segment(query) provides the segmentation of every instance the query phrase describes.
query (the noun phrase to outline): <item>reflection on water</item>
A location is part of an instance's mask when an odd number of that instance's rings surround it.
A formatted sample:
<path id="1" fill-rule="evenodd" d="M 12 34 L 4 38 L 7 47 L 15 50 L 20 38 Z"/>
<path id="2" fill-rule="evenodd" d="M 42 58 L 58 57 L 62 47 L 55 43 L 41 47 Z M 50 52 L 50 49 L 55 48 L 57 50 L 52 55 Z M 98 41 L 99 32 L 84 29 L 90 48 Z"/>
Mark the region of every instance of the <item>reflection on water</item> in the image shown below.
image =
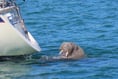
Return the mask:
<path id="1" fill-rule="evenodd" d="M 26 65 L 24 65 L 20 63 L 9 61 L 3 61 L 5 62 L 0 62 L 0 79 L 12 79 L 13 78 L 22 76 L 27 74 L 30 70 L 31 69 L 30 66 Z"/>

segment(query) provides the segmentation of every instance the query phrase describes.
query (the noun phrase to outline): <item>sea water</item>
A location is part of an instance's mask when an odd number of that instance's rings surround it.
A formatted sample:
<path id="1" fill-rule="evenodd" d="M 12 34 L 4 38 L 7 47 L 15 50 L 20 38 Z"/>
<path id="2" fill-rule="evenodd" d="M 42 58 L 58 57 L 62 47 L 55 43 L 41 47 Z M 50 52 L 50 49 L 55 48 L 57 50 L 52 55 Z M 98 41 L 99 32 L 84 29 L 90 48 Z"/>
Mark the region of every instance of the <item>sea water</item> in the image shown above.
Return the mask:
<path id="1" fill-rule="evenodd" d="M 0 79 L 118 79 L 118 1 L 116 0 L 27 0 L 24 2 L 21 0 L 17 0 L 17 3 L 20 7 L 21 13 L 24 20 L 27 28 L 35 38 L 38 42 L 42 50 L 41 52 L 34 54 L 30 58 L 24 60 L 2 61 L 0 63 Z M 87 56 L 87 57 L 84 58 L 76 61 L 50 61 L 52 62 L 44 61 L 40 61 L 41 56 L 57 56 L 59 52 L 59 47 L 61 43 L 66 41 L 71 42 L 73 42 L 81 46 L 84 50 Z"/>

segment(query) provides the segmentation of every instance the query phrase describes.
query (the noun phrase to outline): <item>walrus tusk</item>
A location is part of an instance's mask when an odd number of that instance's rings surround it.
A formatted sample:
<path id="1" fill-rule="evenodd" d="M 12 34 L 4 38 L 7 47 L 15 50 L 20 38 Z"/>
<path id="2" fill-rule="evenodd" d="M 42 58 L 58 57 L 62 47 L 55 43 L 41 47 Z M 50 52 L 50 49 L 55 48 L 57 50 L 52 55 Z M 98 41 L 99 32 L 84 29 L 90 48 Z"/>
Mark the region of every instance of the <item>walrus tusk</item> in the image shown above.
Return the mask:
<path id="1" fill-rule="evenodd" d="M 63 51 L 62 49 L 59 53 L 60 56 L 63 52 Z"/>
<path id="2" fill-rule="evenodd" d="M 67 50 L 66 54 L 66 58 L 68 56 L 69 52 Z"/>

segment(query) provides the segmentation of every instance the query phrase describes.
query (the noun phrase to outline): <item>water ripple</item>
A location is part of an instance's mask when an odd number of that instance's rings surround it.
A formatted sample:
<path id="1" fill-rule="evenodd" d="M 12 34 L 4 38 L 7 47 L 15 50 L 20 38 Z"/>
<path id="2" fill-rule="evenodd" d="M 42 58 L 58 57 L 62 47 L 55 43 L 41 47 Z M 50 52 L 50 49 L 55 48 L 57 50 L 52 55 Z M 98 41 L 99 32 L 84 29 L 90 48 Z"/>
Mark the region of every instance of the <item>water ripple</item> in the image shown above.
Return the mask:
<path id="1" fill-rule="evenodd" d="M 118 15 L 118 1 L 116 0 L 85 0 L 87 1 L 79 0 L 38 0 L 32 1 L 34 0 L 28 0 L 25 2 L 23 2 L 19 0 L 18 3 L 21 8 L 21 12 L 24 19 L 26 25 L 28 29 L 36 39 L 40 45 L 42 49 L 43 50 L 39 53 L 35 54 L 31 59 L 18 62 L 8 61 L 0 62 L 0 79 L 117 79 L 118 71 L 118 66 L 117 62 L 118 58 L 118 46 L 117 48 L 118 42 L 118 21 L 117 23 L 118 18 L 117 13 Z M 59 49 L 58 51 L 60 44 L 65 41 L 71 41 L 76 43 L 81 46 L 84 50 L 87 56 L 87 57 L 80 60 L 74 61 L 50 61 L 52 62 L 44 61 L 40 61 L 41 56 L 53 56 L 58 55 Z"/>

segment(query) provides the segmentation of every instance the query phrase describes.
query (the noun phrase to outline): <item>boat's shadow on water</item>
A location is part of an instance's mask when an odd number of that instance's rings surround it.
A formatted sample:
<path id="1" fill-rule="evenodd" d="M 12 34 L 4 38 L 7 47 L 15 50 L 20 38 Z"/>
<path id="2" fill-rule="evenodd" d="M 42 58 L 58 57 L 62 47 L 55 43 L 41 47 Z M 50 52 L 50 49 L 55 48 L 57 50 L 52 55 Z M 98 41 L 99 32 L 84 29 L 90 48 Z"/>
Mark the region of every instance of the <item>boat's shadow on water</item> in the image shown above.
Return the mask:
<path id="1" fill-rule="evenodd" d="M 0 57 L 0 62 L 11 62 L 18 63 L 26 65 L 36 64 L 41 65 L 46 65 L 50 64 L 54 63 L 52 64 L 59 62 L 57 63 L 62 62 L 68 62 L 73 61 L 77 61 L 79 60 L 65 59 L 56 59 L 52 57 L 57 57 L 55 56 L 50 56 L 44 55 L 40 55 L 34 56 L 36 55 L 32 56 L 34 55 L 24 55 L 22 56 L 4 56 Z M 80 60 L 81 60 L 81 59 L 80 58 Z"/>
<path id="2" fill-rule="evenodd" d="M 23 56 L 0 56 L 0 62 L 5 61 L 20 61 L 25 60 L 30 56 L 21 55 Z"/>

